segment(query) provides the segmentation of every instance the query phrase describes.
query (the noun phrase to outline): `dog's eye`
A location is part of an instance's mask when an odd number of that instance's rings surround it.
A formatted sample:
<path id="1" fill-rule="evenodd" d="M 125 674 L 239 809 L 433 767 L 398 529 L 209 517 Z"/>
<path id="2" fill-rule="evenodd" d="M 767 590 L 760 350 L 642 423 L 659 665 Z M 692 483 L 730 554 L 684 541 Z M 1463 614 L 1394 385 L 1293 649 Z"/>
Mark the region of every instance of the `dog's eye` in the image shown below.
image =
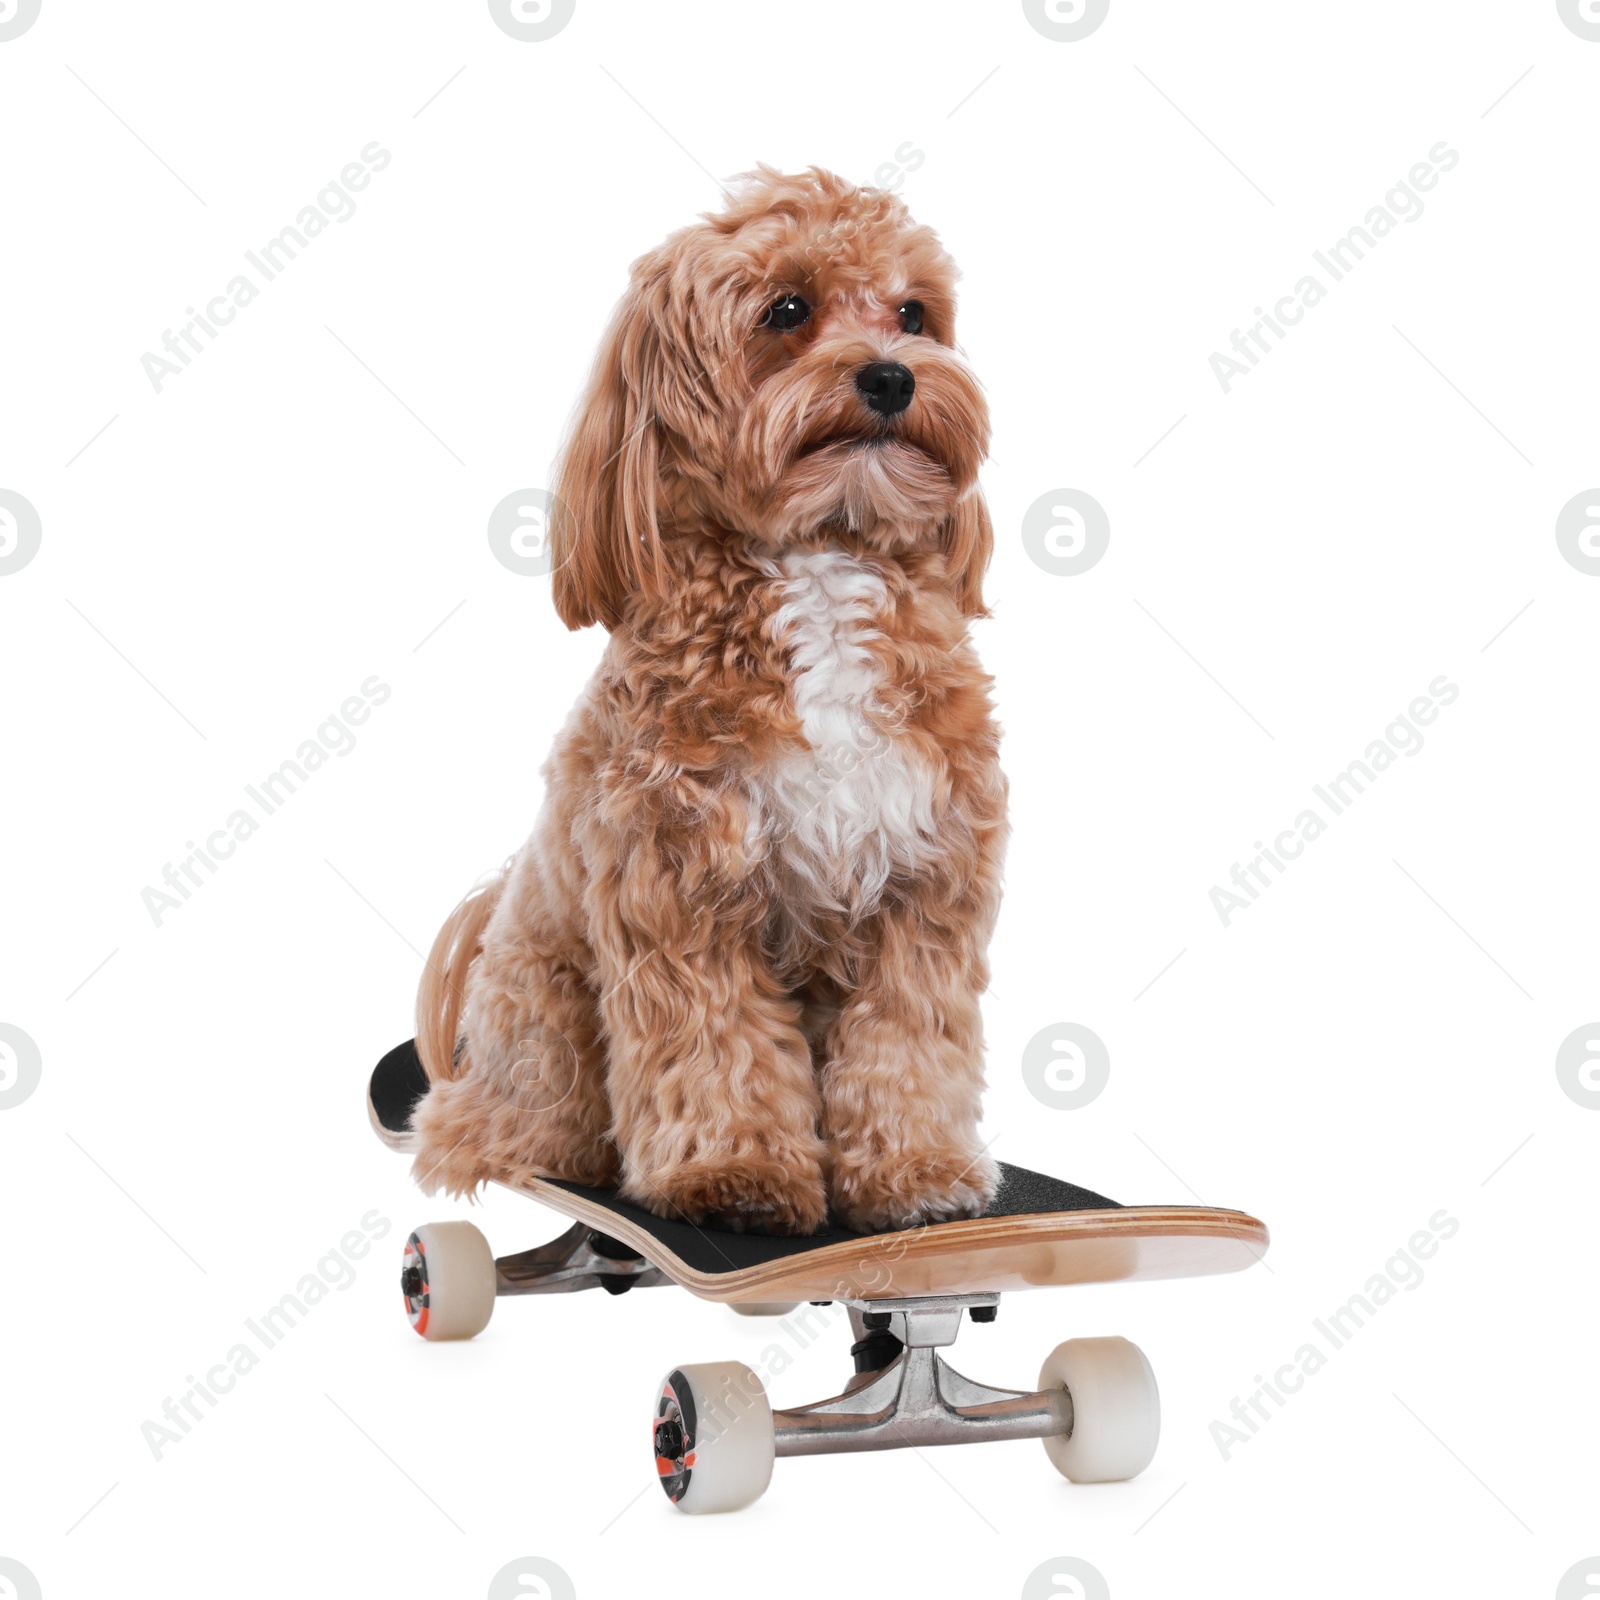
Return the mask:
<path id="1" fill-rule="evenodd" d="M 789 294 L 778 299 L 768 309 L 762 325 L 784 332 L 792 331 L 803 325 L 811 315 L 812 307 L 801 295 Z"/>
<path id="2" fill-rule="evenodd" d="M 812 307 L 802 296 L 790 294 L 780 298 L 768 308 L 763 324 L 783 332 L 793 331 L 805 323 L 811 315 Z"/>
<path id="3" fill-rule="evenodd" d="M 903 331 L 909 334 L 920 334 L 923 328 L 924 306 L 920 301 L 910 300 L 899 306 L 898 313 L 901 320 Z"/>

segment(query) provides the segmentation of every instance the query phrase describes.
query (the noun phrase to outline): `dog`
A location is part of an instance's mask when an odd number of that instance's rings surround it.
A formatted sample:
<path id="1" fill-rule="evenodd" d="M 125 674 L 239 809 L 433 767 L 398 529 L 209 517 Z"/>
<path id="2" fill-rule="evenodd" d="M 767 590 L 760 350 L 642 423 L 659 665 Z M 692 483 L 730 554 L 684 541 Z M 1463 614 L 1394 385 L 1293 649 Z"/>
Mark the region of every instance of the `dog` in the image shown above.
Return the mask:
<path id="1" fill-rule="evenodd" d="M 610 1188 L 657 1215 L 741 1230 L 806 1236 L 829 1224 L 872 1233 L 982 1214 L 999 1176 L 978 1137 L 983 1079 L 980 1009 L 1008 824 L 990 686 L 969 639 L 994 536 L 977 480 L 990 435 L 983 389 L 954 343 L 954 263 L 897 197 L 815 169 L 794 176 L 762 167 L 730 189 L 726 204 L 635 262 L 561 456 L 548 526 L 555 609 L 568 628 L 606 627 L 606 654 L 545 765 L 546 797 L 534 834 L 494 881 L 468 895 L 439 932 L 418 992 L 418 1050 L 431 1085 L 412 1117 L 417 1178 L 429 1192 L 539 1176 Z"/>

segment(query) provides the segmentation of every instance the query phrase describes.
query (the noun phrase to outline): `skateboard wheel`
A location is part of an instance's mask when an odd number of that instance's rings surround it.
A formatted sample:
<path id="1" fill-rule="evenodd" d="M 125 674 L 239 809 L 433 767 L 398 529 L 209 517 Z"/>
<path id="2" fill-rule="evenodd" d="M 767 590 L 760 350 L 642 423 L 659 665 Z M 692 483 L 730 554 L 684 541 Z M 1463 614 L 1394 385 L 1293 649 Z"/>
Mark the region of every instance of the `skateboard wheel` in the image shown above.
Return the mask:
<path id="1" fill-rule="evenodd" d="M 470 1222 L 452 1221 L 423 1225 L 408 1237 L 402 1265 L 401 1284 L 408 1319 L 416 1332 L 428 1341 L 471 1339 L 486 1327 L 493 1312 L 497 1283 L 496 1263 L 485 1236 Z"/>
<path id="2" fill-rule="evenodd" d="M 783 1316 L 797 1308 L 799 1302 L 730 1302 L 730 1309 L 736 1314 L 749 1317 Z"/>
<path id="3" fill-rule="evenodd" d="M 652 1440 L 660 1483 L 668 1498 L 683 1511 L 693 1514 L 737 1510 L 754 1502 L 768 1487 L 775 1457 L 775 1431 L 771 1408 L 760 1378 L 745 1364 L 733 1361 L 682 1366 L 669 1374 L 658 1388 L 652 1424 Z"/>
<path id="4" fill-rule="evenodd" d="M 1140 1473 L 1153 1459 L 1160 1432 L 1159 1394 L 1151 1366 L 1138 1346 L 1117 1336 L 1071 1340 L 1060 1344 L 1047 1358 L 1040 1372 L 1039 1390 L 1065 1388 L 1073 1400 L 1074 1424 L 1070 1436 L 1046 1436 L 1042 1441 L 1051 1462 L 1062 1475 L 1074 1482 L 1109 1482 L 1129 1479 Z"/>

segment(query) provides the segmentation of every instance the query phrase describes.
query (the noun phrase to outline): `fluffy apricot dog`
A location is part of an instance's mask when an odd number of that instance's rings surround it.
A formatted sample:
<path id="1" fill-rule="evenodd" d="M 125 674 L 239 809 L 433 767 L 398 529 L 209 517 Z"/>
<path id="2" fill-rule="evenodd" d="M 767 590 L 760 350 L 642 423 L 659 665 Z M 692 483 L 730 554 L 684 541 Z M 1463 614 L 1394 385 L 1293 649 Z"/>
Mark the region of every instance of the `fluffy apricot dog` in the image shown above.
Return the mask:
<path id="1" fill-rule="evenodd" d="M 610 643 L 546 765 L 547 797 L 534 834 L 493 885 L 469 895 L 440 932 L 419 993 L 419 1049 L 432 1086 L 413 1117 L 419 1181 L 454 1192 L 535 1175 L 610 1186 L 659 1215 L 771 1233 L 810 1234 L 829 1218 L 866 1232 L 981 1213 L 998 1178 L 976 1135 L 983 1082 L 979 1000 L 1000 889 L 1006 798 L 986 677 L 969 642 L 993 535 L 976 479 L 990 433 L 981 387 L 954 343 L 954 266 L 936 238 L 892 196 L 816 170 L 790 177 L 762 168 L 733 192 L 725 210 L 679 232 L 635 264 L 563 454 L 550 526 L 554 606 L 569 628 L 603 624 Z"/>

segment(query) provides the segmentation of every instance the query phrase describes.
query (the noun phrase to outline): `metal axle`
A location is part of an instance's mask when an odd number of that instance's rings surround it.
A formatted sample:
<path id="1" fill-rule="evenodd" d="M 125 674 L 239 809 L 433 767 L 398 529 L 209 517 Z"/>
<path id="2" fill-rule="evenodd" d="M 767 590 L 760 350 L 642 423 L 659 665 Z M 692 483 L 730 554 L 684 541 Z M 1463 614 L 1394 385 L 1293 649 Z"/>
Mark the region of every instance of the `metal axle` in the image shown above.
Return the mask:
<path id="1" fill-rule="evenodd" d="M 773 1412 L 777 1456 L 787 1456 L 1071 1434 L 1074 1418 L 1072 1399 L 1065 1389 L 1031 1393 L 995 1388 L 966 1378 L 944 1362 L 937 1349 L 953 1344 L 967 1309 L 996 1306 L 999 1297 L 991 1294 L 850 1302 L 852 1325 L 860 1339 L 866 1330 L 864 1315 L 889 1313 L 889 1330 L 905 1345 L 903 1351 L 876 1374 L 864 1374 L 840 1396 L 805 1406 Z"/>

